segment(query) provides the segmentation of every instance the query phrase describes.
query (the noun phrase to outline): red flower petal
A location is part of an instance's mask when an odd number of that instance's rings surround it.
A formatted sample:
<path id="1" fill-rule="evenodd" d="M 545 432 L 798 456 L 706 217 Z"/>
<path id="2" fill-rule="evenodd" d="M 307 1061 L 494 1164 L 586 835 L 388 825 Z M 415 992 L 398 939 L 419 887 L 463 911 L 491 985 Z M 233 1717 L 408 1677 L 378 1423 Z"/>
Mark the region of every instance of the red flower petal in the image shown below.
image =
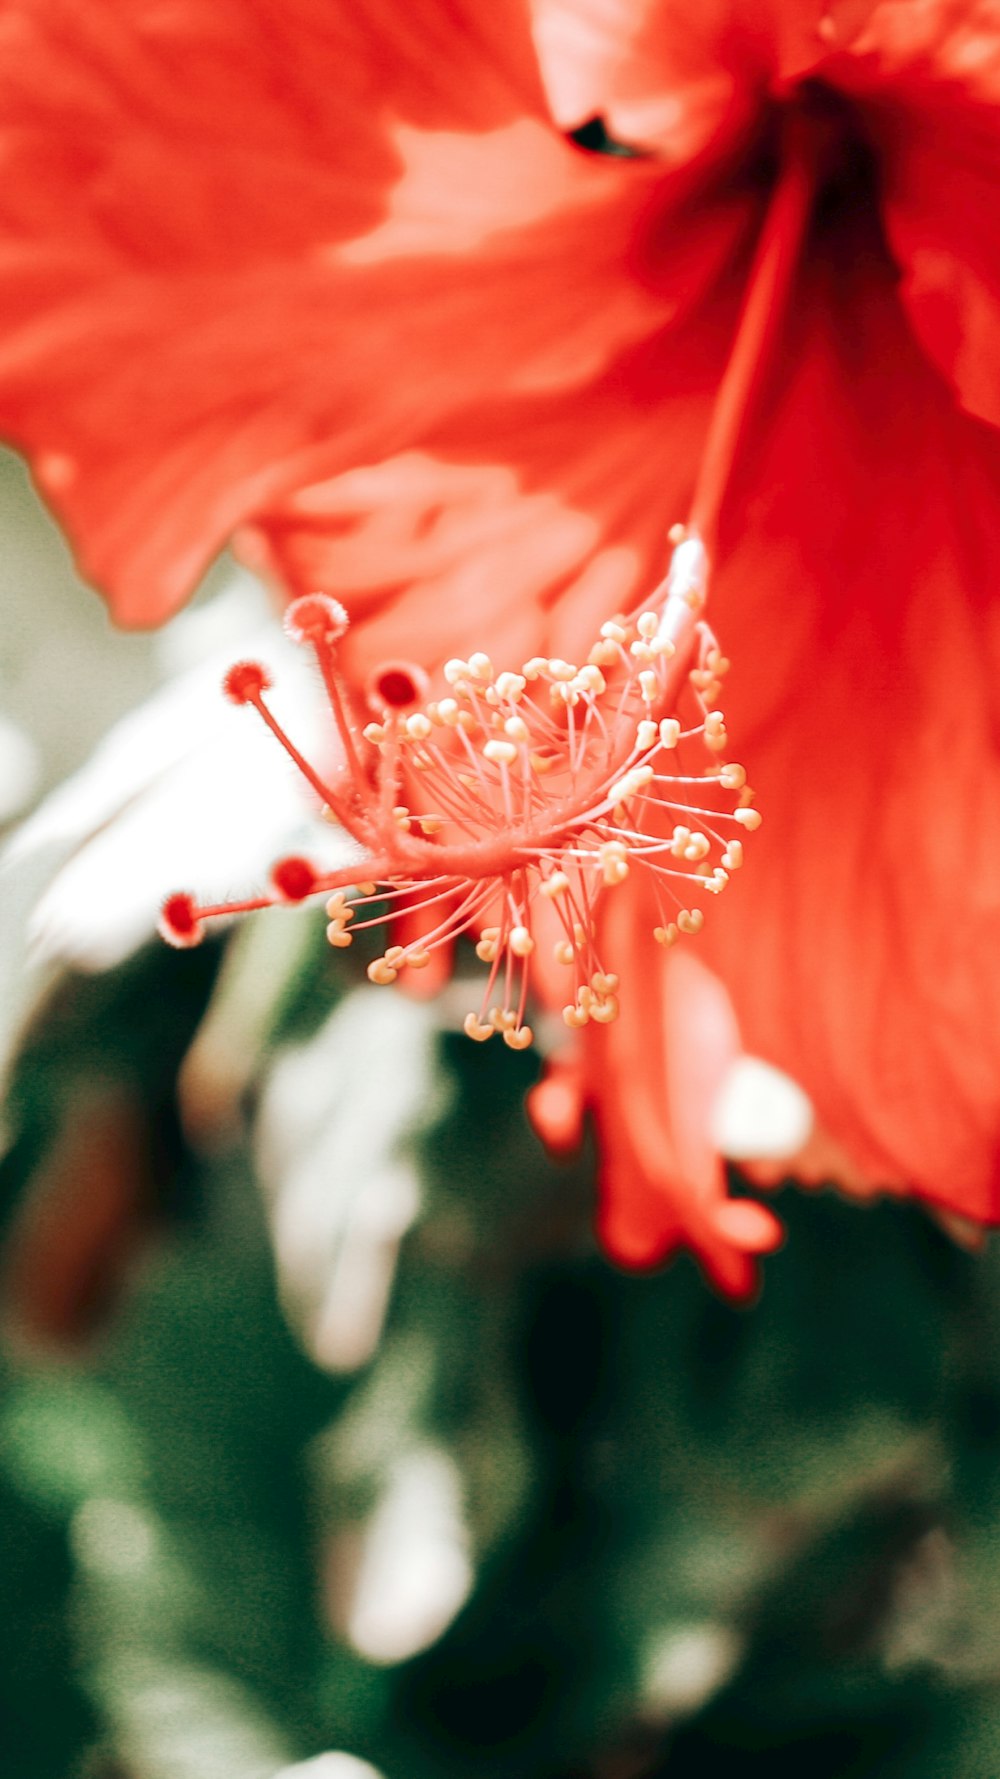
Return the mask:
<path id="1" fill-rule="evenodd" d="M 779 1246 L 782 1226 L 767 1206 L 728 1199 L 723 1168 L 710 1137 L 712 1107 L 726 1072 L 740 1051 L 739 1035 L 726 993 L 690 950 L 664 955 L 650 940 L 649 955 L 635 974 L 615 1025 L 586 1040 L 588 1096 L 594 1106 L 601 1145 L 599 1232 L 605 1249 L 625 1267 L 658 1266 L 680 1246 L 693 1247 L 710 1278 L 731 1297 L 746 1297 L 756 1284 L 755 1256 Z M 657 919 L 654 905 L 635 908 L 635 897 L 614 901 L 603 932 L 609 958 L 618 958 L 616 944 L 639 940 Z"/>
<path id="2" fill-rule="evenodd" d="M 702 0 L 696 8 L 669 0 L 531 0 L 543 76 L 555 116 L 565 128 L 575 128 L 596 116 L 603 119 L 612 136 L 625 145 L 653 146 L 671 165 L 684 165 L 708 150 L 717 155 L 760 112 L 763 93 L 805 76 L 854 36 L 877 0 L 757 0 L 751 7 L 739 0 Z"/>
<path id="3" fill-rule="evenodd" d="M 881 161 L 885 218 L 891 244 L 904 270 L 903 297 L 922 345 L 971 412 L 1000 424 L 1000 233 L 996 225 L 997 190 L 1000 183 L 1000 9 L 994 0 L 883 0 L 851 52 L 836 68 L 837 83 L 864 106 Z"/>
<path id="4" fill-rule="evenodd" d="M 1000 544 L 1000 438 L 960 413 L 902 328 L 890 271 L 860 252 L 849 275 L 843 253 L 816 272 L 796 304 L 803 336 L 796 365 L 745 457 L 745 477 L 730 504 L 725 566 L 715 589 L 713 616 L 736 663 L 725 705 L 736 752 L 749 759 L 765 820 L 749 867 L 714 911 L 701 940 L 733 996 L 747 1046 L 791 1073 L 810 1093 L 822 1122 L 869 1178 L 911 1182 L 922 1194 L 970 1218 L 1000 1219 L 1000 770 L 997 625 L 993 576 Z"/>

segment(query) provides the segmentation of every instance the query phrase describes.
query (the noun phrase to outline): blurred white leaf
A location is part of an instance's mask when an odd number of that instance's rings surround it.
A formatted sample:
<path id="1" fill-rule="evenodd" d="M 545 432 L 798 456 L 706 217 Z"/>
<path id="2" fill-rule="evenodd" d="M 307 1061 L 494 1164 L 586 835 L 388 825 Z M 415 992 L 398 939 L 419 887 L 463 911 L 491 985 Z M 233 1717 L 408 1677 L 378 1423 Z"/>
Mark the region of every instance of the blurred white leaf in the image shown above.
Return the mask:
<path id="1" fill-rule="evenodd" d="M 470 1540 L 464 1512 L 462 1479 L 455 1461 L 441 1448 L 428 1442 L 400 1453 L 390 1467 L 376 1505 L 363 1525 L 343 1527 L 331 1540 L 327 1565 L 331 1619 L 342 1635 L 362 1655 L 376 1664 L 394 1664 L 410 1659 L 438 1639 L 467 1600 L 473 1580 Z"/>
<path id="2" fill-rule="evenodd" d="M 59 863 L 29 922 L 28 938 L 34 957 L 92 969 L 111 968 L 152 935 L 163 899 L 175 888 L 191 888 L 199 897 L 222 898 L 258 890 L 272 861 L 284 851 L 302 849 L 331 864 L 351 856 L 352 846 L 319 819 L 315 798 L 253 710 L 235 707 L 222 695 L 221 680 L 228 665 L 242 656 L 261 660 L 276 677 L 269 703 L 307 753 L 321 761 L 330 749 L 330 727 L 316 677 L 302 651 L 287 642 L 276 620 L 229 642 L 168 685 L 114 727 L 82 769 L 44 801 L 34 816 L 13 835 L 0 863 L 5 880 L 43 853 Z"/>
<path id="3" fill-rule="evenodd" d="M 38 788 L 41 776 L 41 761 L 38 748 L 25 731 L 7 717 L 0 714 L 0 824 L 6 823 L 18 815 L 32 800 Z"/>
<path id="4" fill-rule="evenodd" d="M 253 655 L 276 675 L 272 706 L 312 757 L 321 761 L 330 754 L 331 730 L 317 676 L 302 652 L 286 641 L 276 617 L 260 623 L 260 589 L 244 575 L 210 606 L 171 627 L 188 639 L 174 651 L 187 656 L 209 641 L 213 651 L 115 725 L 80 770 L 48 796 L 0 850 L 0 1073 L 32 1008 L 60 965 L 96 971 L 118 964 L 154 933 L 161 902 L 175 888 L 219 898 L 259 889 L 274 858 L 299 849 L 331 865 L 352 856 L 354 845 L 318 818 L 314 797 L 253 711 L 233 706 L 220 691 L 223 674 L 232 661 Z"/>
<path id="5" fill-rule="evenodd" d="M 282 1052 L 268 1075 L 255 1132 L 258 1172 L 265 1190 L 282 1299 L 291 1320 L 315 1362 L 333 1371 L 353 1370 L 371 1357 L 381 1332 L 400 1242 L 420 1209 L 420 1189 L 415 1163 L 404 1151 L 405 1140 L 436 1110 L 437 1091 L 433 1066 L 436 1019 L 431 1009 L 390 991 L 363 989 L 349 995 L 310 1042 Z"/>
<path id="6" fill-rule="evenodd" d="M 291 1767 L 283 1768 L 280 1773 L 274 1775 L 274 1779 L 381 1779 L 379 1773 L 367 1762 L 345 1753 L 326 1753 Z"/>

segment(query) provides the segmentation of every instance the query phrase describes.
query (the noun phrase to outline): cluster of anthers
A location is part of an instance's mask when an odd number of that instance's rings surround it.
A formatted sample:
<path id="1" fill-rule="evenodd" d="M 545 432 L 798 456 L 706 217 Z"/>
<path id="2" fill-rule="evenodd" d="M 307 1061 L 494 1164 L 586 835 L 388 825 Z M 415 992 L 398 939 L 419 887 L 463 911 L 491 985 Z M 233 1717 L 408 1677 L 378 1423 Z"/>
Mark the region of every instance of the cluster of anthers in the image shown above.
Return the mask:
<path id="1" fill-rule="evenodd" d="M 348 616 L 336 601 L 320 593 L 300 597 L 287 609 L 287 634 L 314 650 L 339 734 L 343 765 L 325 778 L 302 755 L 266 703 L 271 677 L 259 663 L 243 661 L 228 671 L 223 690 L 235 703 L 253 705 L 338 825 L 363 849 L 361 861 L 331 873 L 296 855 L 276 862 L 267 894 L 203 907 L 188 893 L 173 894 L 162 909 L 161 933 L 176 946 L 197 944 L 208 920 L 325 895 L 330 945 L 347 948 L 358 931 L 404 918 L 418 941 L 391 945 L 367 969 L 371 980 L 382 985 L 427 966 L 434 951 L 470 931 L 488 972 L 480 1005 L 464 1021 L 468 1036 L 483 1041 L 498 1031 L 514 1050 L 530 1046 L 534 1035 L 526 1020 L 532 958 L 540 942 L 554 945 L 554 961 L 570 974 L 563 1019 L 572 1029 L 617 1018 L 619 981 L 598 954 L 597 905 L 636 869 L 649 873 L 661 916 L 651 936 L 664 947 L 699 931 L 705 919 L 699 896 L 720 893 L 743 861 L 742 837 L 760 824 L 742 765 L 726 761 L 727 733 L 718 698 L 728 665 L 702 616 L 708 562 L 699 538 L 677 538 L 669 573 L 644 610 L 606 621 L 584 665 L 536 655 L 515 671 L 498 671 L 482 652 L 444 665 L 448 695 L 429 700 L 426 674 L 408 663 L 386 663 L 368 685 L 369 723 L 361 726 L 337 659 Z"/>

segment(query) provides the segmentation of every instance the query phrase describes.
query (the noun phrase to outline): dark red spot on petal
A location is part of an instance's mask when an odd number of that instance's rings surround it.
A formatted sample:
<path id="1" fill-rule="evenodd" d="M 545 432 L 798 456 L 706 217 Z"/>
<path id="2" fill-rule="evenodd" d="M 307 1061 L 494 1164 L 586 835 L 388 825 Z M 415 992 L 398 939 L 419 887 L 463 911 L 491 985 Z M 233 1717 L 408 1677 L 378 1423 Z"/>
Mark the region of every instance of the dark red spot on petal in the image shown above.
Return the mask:
<path id="1" fill-rule="evenodd" d="M 375 671 L 369 683 L 369 701 L 375 709 L 403 710 L 426 700 L 430 687 L 428 676 L 420 666 L 411 663 L 400 661 L 385 663 Z"/>

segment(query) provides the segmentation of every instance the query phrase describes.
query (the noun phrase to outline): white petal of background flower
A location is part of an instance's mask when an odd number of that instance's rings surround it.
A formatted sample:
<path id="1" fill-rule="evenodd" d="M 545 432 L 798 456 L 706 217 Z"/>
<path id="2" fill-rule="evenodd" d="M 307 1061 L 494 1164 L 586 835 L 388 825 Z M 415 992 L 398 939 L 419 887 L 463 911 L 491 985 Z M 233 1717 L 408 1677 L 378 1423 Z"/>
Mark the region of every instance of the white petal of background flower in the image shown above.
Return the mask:
<path id="1" fill-rule="evenodd" d="M 189 888 L 205 899 L 259 890 L 275 857 L 300 847 L 325 860 L 341 862 L 350 853 L 346 843 L 318 818 L 315 799 L 253 710 L 233 706 L 221 693 L 221 678 L 232 660 L 248 655 L 265 663 L 276 677 L 271 706 L 309 755 L 322 759 L 329 746 L 329 726 L 316 679 L 303 655 L 285 640 L 275 620 L 231 641 L 157 693 L 114 727 L 84 767 L 49 797 L 12 838 L 0 867 L 10 873 L 43 851 L 63 860 L 37 905 L 27 934 L 37 960 L 60 960 L 84 969 L 105 969 L 121 961 L 154 932 L 160 905 L 172 889 Z"/>

